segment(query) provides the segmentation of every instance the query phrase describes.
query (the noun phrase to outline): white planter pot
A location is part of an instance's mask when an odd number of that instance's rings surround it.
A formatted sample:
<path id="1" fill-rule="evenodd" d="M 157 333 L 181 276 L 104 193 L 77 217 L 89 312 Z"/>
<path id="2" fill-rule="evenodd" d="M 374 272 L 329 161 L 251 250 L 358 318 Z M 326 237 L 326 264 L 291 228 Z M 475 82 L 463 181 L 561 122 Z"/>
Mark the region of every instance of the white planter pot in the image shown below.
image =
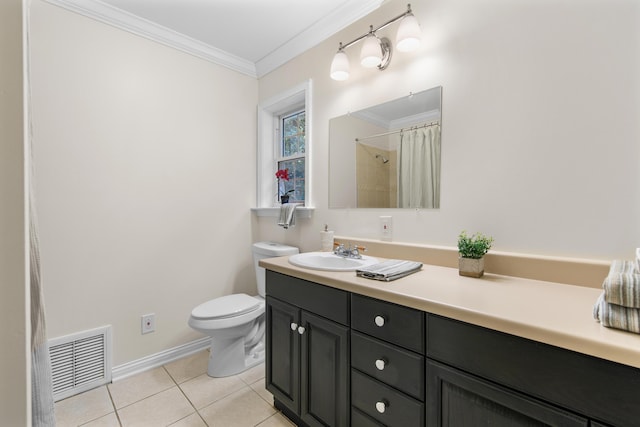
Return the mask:
<path id="1" fill-rule="evenodd" d="M 476 259 L 459 257 L 459 275 L 464 276 L 479 278 L 483 276 L 484 272 L 484 258 Z"/>

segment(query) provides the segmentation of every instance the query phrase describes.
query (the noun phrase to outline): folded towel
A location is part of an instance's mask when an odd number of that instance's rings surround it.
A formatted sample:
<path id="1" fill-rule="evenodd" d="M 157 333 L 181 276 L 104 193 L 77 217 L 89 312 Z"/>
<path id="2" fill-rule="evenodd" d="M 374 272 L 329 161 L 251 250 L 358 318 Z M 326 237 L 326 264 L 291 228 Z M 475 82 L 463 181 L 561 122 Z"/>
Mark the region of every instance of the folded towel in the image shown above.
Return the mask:
<path id="1" fill-rule="evenodd" d="M 603 282 L 604 294 L 604 300 L 608 303 L 629 308 L 640 308 L 640 274 L 616 273 L 608 275 Z"/>
<path id="2" fill-rule="evenodd" d="M 402 260 L 389 260 L 379 263 L 356 270 L 356 276 L 383 281 L 392 281 L 416 272 L 422 268 L 422 263 Z"/>
<path id="3" fill-rule="evenodd" d="M 605 299 L 604 291 L 599 297 L 594 306 L 593 313 L 594 318 L 600 322 L 604 326 L 619 329 L 636 333 L 640 333 L 640 309 L 634 308 L 629 308 L 605 302 Z"/>
<path id="4" fill-rule="evenodd" d="M 622 260 L 614 260 L 611 264 L 609 274 L 632 274 L 637 273 L 636 266 L 634 261 Z"/>
<path id="5" fill-rule="evenodd" d="M 637 248 L 636 251 L 635 269 L 635 273 L 640 274 L 640 248 Z"/>
<path id="6" fill-rule="evenodd" d="M 281 205 L 280 214 L 278 222 L 278 225 L 286 229 L 290 227 L 295 225 L 295 210 L 297 206 L 302 205 L 299 203 L 285 203 Z"/>
<path id="7" fill-rule="evenodd" d="M 636 262 L 625 260 L 613 260 L 608 275 L 603 282 L 603 287 L 605 291 L 604 298 L 606 302 L 622 306 L 633 308 L 640 308 L 640 276 L 636 276 Z"/>

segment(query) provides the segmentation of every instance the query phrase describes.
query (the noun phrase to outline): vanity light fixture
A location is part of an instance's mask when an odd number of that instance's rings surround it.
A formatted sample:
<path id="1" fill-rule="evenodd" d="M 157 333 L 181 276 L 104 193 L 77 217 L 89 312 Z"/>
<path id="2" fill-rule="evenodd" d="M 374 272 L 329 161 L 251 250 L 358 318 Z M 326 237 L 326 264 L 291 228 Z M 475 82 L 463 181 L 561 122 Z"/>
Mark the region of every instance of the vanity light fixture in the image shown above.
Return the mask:
<path id="1" fill-rule="evenodd" d="M 376 67 L 380 70 L 386 69 L 390 62 L 392 54 L 392 49 L 391 42 L 386 37 L 380 38 L 375 33 L 400 19 L 400 24 L 396 36 L 396 48 L 402 52 L 408 52 L 414 50 L 419 46 L 421 37 L 421 31 L 417 20 L 411 10 L 411 5 L 408 3 L 406 12 L 390 20 L 374 29 L 371 24 L 369 32 L 345 44 L 340 42 L 338 50 L 333 59 L 331 64 L 330 75 L 332 79 L 340 81 L 348 79 L 349 75 L 349 59 L 343 50 L 364 39 L 360 57 L 362 67 L 371 68 Z"/>

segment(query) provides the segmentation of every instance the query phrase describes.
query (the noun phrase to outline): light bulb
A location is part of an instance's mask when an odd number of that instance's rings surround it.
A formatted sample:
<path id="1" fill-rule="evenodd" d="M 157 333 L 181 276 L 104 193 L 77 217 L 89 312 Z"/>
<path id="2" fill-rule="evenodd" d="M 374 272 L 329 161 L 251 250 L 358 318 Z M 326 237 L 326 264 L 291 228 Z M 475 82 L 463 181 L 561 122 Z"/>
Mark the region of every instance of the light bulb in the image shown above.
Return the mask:
<path id="1" fill-rule="evenodd" d="M 416 49 L 420 45 L 421 35 L 421 30 L 418 21 L 412 13 L 410 13 L 401 20 L 397 33 L 396 40 L 396 50 L 403 52 L 408 52 Z"/>
<path id="2" fill-rule="evenodd" d="M 343 50 L 339 50 L 335 55 L 332 61 L 330 70 L 330 74 L 331 78 L 338 81 L 342 81 L 348 79 L 349 75 L 349 62 L 348 58 L 346 54 Z"/>
<path id="3" fill-rule="evenodd" d="M 383 55 L 381 46 L 380 41 L 372 32 L 365 38 L 361 53 L 361 65 L 367 68 L 371 68 L 375 67 L 379 65 L 382 59 Z"/>

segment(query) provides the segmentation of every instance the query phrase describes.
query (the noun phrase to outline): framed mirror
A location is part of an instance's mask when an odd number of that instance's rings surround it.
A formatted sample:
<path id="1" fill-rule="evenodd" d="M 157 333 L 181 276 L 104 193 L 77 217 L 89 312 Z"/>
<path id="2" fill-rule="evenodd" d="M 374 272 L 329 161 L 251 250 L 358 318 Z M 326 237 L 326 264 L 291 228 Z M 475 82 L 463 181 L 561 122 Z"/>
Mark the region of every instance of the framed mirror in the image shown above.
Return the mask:
<path id="1" fill-rule="evenodd" d="M 329 123 L 329 208 L 392 208 L 437 209 L 440 204 L 441 114 L 442 87 L 439 86 L 338 117 L 332 118 Z"/>

